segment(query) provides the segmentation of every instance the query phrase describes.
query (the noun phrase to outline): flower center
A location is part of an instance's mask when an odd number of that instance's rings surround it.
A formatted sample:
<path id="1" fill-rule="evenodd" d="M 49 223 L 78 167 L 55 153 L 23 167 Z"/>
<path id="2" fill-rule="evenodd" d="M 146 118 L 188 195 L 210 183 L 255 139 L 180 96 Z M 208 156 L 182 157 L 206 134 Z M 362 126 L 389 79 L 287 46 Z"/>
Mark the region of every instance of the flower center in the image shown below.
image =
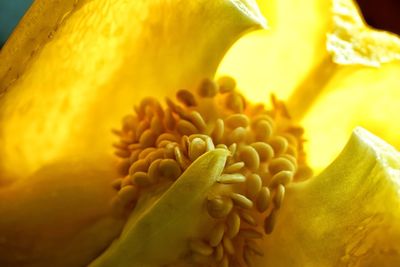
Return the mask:
<path id="1" fill-rule="evenodd" d="M 211 266 L 252 266 L 252 257 L 264 255 L 259 245 L 259 240 L 273 231 L 274 225 L 285 194 L 285 189 L 288 184 L 305 179 L 311 174 L 306 164 L 303 148 L 303 129 L 293 123 L 283 103 L 272 96 L 272 108 L 268 109 L 262 104 L 250 104 L 236 89 L 236 81 L 229 77 L 221 77 L 217 82 L 207 79 L 202 81 L 195 94 L 187 90 L 179 90 L 176 95 L 177 102 L 167 98 L 165 108 L 157 100 L 150 98 L 144 99 L 135 110 L 135 114 L 126 116 L 123 120 L 122 129 L 114 132 L 121 138 L 115 146 L 117 155 L 121 158 L 119 169 L 122 178 L 115 181 L 114 188 L 119 191 L 115 200 L 116 207 L 133 209 L 139 197 L 158 187 L 168 187 L 200 156 L 208 151 L 216 149 L 224 149 L 230 152 L 224 170 L 204 201 L 204 206 L 214 225 L 209 233 L 200 239 L 188 240 L 189 253 L 187 258 L 190 262 L 204 264 Z"/>

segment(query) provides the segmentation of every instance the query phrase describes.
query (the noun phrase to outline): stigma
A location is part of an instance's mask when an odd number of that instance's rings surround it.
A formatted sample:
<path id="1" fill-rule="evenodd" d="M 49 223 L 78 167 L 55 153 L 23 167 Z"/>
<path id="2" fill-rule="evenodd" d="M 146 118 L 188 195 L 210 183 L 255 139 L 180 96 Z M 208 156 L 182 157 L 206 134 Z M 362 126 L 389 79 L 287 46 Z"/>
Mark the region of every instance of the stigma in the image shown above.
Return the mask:
<path id="1" fill-rule="evenodd" d="M 185 259 L 192 266 L 243 266 L 252 267 L 254 257 L 263 257 L 260 241 L 273 232 L 274 226 L 279 217 L 279 211 L 284 202 L 285 190 L 290 184 L 306 179 L 311 175 L 304 151 L 303 129 L 292 120 L 283 102 L 271 95 L 271 107 L 267 108 L 264 104 L 252 104 L 236 89 L 236 82 L 232 77 L 224 76 L 215 81 L 210 79 L 204 79 L 195 91 L 179 90 L 176 94 L 175 99 L 167 98 L 164 104 L 152 98 L 143 99 L 133 112 L 123 118 L 121 129 L 114 131 L 120 139 L 114 145 L 119 161 L 118 169 L 120 178 L 114 181 L 113 186 L 118 192 L 114 200 L 114 208 L 121 213 L 132 211 L 140 198 L 159 188 L 169 188 L 196 159 L 211 150 L 220 149 L 228 151 L 228 157 L 223 171 L 204 199 L 204 209 L 212 225 L 207 233 L 201 233 L 200 237 L 188 238 Z"/>

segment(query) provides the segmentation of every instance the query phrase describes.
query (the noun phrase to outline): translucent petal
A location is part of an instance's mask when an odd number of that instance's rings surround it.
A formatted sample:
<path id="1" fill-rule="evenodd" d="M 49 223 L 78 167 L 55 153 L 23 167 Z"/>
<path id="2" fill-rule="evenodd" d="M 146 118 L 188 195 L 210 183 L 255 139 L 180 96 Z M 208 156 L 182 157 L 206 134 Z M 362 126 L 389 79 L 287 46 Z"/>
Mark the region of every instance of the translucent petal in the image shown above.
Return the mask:
<path id="1" fill-rule="evenodd" d="M 264 1 L 260 0 L 258 2 L 261 10 L 268 20 L 269 30 L 255 32 L 239 40 L 228 53 L 223 60 L 218 70 L 219 74 L 228 73 L 236 78 L 240 87 L 245 91 L 246 96 L 253 100 L 264 99 L 267 103 L 272 92 L 282 99 L 287 99 L 295 88 L 304 78 L 312 68 L 320 64 L 328 54 L 325 49 L 326 35 L 332 24 L 330 12 L 331 1 L 325 0 L 311 0 L 306 2 L 294 0 L 283 1 L 275 0 Z"/>
<path id="2" fill-rule="evenodd" d="M 258 266 L 349 266 L 398 266 L 400 262 L 400 227 L 398 223 L 400 216 L 400 153 L 383 141 L 362 128 L 358 128 L 354 132 L 347 146 L 336 160 L 323 172 L 315 178 L 288 188 L 286 198 L 274 231 L 263 243 L 265 256 L 261 258 Z"/>
<path id="3" fill-rule="evenodd" d="M 308 142 L 307 143 L 310 163 L 316 169 L 322 169 L 333 159 L 344 145 L 346 141 L 348 133 L 356 126 L 361 126 L 365 128 L 389 142 L 396 147 L 400 149 L 400 141 L 398 137 L 400 130 L 400 125 L 395 118 L 398 113 L 400 94 L 398 89 L 400 86 L 400 81 L 397 76 L 400 72 L 400 63 L 383 64 L 379 69 L 374 68 L 356 67 L 349 67 L 339 70 L 331 80 L 324 92 L 317 100 L 311 108 L 302 123 L 306 130 Z"/>
<path id="4" fill-rule="evenodd" d="M 200 79 L 213 76 L 218 63 L 226 50 L 243 33 L 260 27 L 265 24 L 253 2 L 249 0 L 240 5 L 238 1 L 219 0 L 210 2 L 205 0 L 185 1 L 142 0 L 134 1 L 61 1 L 38 0 L 34 4 L 0 54 L 0 212 L 2 219 L 0 223 L 0 266 L 7 266 L 82 266 L 102 251 L 119 232 L 122 223 L 111 216 L 108 205 L 114 194 L 109 183 L 116 175 L 111 145 L 115 138 L 111 133 L 111 128 L 119 126 L 120 119 L 144 96 L 164 97 L 181 88 L 190 88 L 196 85 Z M 3 247 L 13 248 L 9 254 Z"/>
<path id="5" fill-rule="evenodd" d="M 82 1 L 58 6 L 49 1 L 43 0 L 36 2 L 17 31 L 0 55 L 1 69 L 1 90 L 4 94 L 1 98 L 1 159 L 7 159 L 1 162 L 2 173 L 8 172 L 10 176 L 25 176 L 61 155 L 73 154 L 77 151 L 89 151 L 93 153 L 110 152 L 112 140 L 110 129 L 117 126 L 121 117 L 129 111 L 134 103 L 149 95 L 161 98 L 181 88 L 194 87 L 202 78 L 212 76 L 223 54 L 234 41 L 245 32 L 259 27 L 265 23 L 252 0 L 239 5 L 239 1 L 212 1 L 198 0 L 189 2 L 156 0 L 152 1 Z M 13 69 L 13 65 L 24 64 L 23 68 Z M 37 33 L 40 39 L 30 44 Z M 47 18 L 49 12 L 59 15 L 57 19 L 52 15 Z M 44 39 L 42 32 L 48 33 Z"/>
<path id="6" fill-rule="evenodd" d="M 321 169 L 328 164 L 345 144 L 348 133 L 356 126 L 362 126 L 375 133 L 395 146 L 400 149 L 400 144 L 397 137 L 400 127 L 393 120 L 393 114 L 397 114 L 399 95 L 398 89 L 400 85 L 398 77 L 400 69 L 400 37 L 387 32 L 375 30 L 366 25 L 353 2 L 348 0 L 335 0 L 333 4 L 333 19 L 334 25 L 332 31 L 328 34 L 327 49 L 332 55 L 334 63 L 329 63 L 330 66 L 336 65 L 327 82 L 321 85 L 320 91 L 317 96 L 309 96 L 315 100 L 308 106 L 303 123 L 308 132 L 310 164 L 317 169 Z M 306 99 L 307 95 L 301 92 L 303 88 L 298 88 L 299 95 Z"/>
<path id="7" fill-rule="evenodd" d="M 333 18 L 334 26 L 332 32 L 328 34 L 327 47 L 328 51 L 333 55 L 333 60 L 337 63 L 342 65 L 355 64 L 378 67 L 383 63 L 400 60 L 400 38 L 394 34 L 388 32 L 375 30 L 368 27 L 364 21 L 359 11 L 352 1 L 348 0 L 335 0 L 332 7 L 334 16 Z"/>

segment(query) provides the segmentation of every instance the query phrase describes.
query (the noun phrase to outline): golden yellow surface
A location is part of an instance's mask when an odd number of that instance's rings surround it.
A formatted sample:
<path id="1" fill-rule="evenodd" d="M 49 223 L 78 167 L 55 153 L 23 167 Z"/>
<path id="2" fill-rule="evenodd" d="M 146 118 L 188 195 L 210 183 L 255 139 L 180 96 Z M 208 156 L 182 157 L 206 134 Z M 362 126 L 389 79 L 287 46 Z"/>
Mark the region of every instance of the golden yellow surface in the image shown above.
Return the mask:
<path id="1" fill-rule="evenodd" d="M 400 195 L 400 153 L 383 141 L 361 128 L 356 128 L 348 143 L 337 159 L 317 177 L 289 188 L 275 231 L 264 242 L 265 257 L 258 260 L 258 266 L 307 266 L 311 267 L 334 266 L 367 267 L 380 266 L 387 267 L 400 265 L 400 227 L 398 223 L 400 215 L 399 209 Z"/>
<path id="2" fill-rule="evenodd" d="M 227 73 L 235 76 L 241 88 L 245 91 L 247 96 L 254 100 L 264 99 L 268 103 L 271 92 L 287 102 L 289 110 L 294 118 L 302 122 L 306 129 L 309 163 L 318 171 L 324 169 L 337 155 L 344 146 L 354 127 L 361 125 L 400 149 L 399 126 L 393 120 L 392 114 L 396 114 L 400 83 L 398 76 L 400 69 L 400 38 L 393 34 L 372 29 L 366 25 L 354 3 L 349 0 L 321 0 L 303 2 L 291 0 L 287 1 L 257 1 L 268 20 L 271 29 L 267 32 L 255 32 L 238 41 L 222 61 L 218 73 Z"/>
<path id="3" fill-rule="evenodd" d="M 111 1 L 107 0 L 87 1 L 59 1 L 37 0 L 0 53 L 0 209 L 2 216 L 0 222 L 0 266 L 74 266 L 87 264 L 103 251 L 121 231 L 121 218 L 113 218 L 109 205 L 113 195 L 110 184 L 117 174 L 115 169 L 112 145 L 115 139 L 111 132 L 112 128 L 118 127 L 122 116 L 127 113 L 145 96 L 157 96 L 160 100 L 181 88 L 192 88 L 203 78 L 213 76 L 220 60 L 231 44 L 247 31 L 263 27 L 265 22 L 252 1 L 199 0 L 191 1 Z"/>
<path id="4" fill-rule="evenodd" d="M 162 98 L 181 88 L 192 89 L 203 77 L 212 77 L 226 51 L 245 32 L 266 26 L 257 8 L 252 0 L 134 1 L 93 0 L 89 1 L 59 1 L 37 0 L 0 54 L 0 265 L 13 267 L 34 266 L 74 266 L 87 265 L 102 252 L 121 231 L 124 221 L 112 217 L 108 204 L 113 195 L 108 185 L 116 175 L 111 158 L 113 137 L 110 131 L 140 98 L 150 95 Z M 252 33 L 239 41 L 229 52 L 220 65 L 218 73 L 234 75 L 245 95 L 252 100 L 268 99 L 271 92 L 287 102 L 289 111 L 305 126 L 310 163 L 318 171 L 326 167 L 341 150 L 354 127 L 361 125 L 399 148 L 398 127 L 396 122 L 400 64 L 398 37 L 366 28 L 351 0 L 277 1 L 258 1 L 262 12 L 268 18 L 270 30 Z M 365 131 L 357 129 L 338 159 L 317 177 L 289 188 L 276 229 L 265 241 L 265 257 L 259 258 L 255 266 L 393 266 L 399 265 L 399 171 L 399 153 Z M 123 233 L 125 242 L 117 243 L 111 258 L 142 242 L 138 228 L 130 228 L 126 223 Z M 144 217 L 153 223 L 166 214 L 156 213 L 171 203 L 194 205 L 176 193 L 170 200 L 148 208 Z M 140 260 L 146 262 L 156 253 L 163 260 L 171 260 L 153 243 Z M 165 227 L 160 236 L 184 238 L 178 229 Z M 136 266 L 129 255 L 118 264 L 122 266 Z M 107 256 L 97 261 L 99 267 L 108 260 Z M 188 217 L 174 217 L 182 219 L 177 225 L 184 225 Z M 208 171 L 218 173 L 218 163 Z M 207 153 L 217 161 L 220 157 Z"/>

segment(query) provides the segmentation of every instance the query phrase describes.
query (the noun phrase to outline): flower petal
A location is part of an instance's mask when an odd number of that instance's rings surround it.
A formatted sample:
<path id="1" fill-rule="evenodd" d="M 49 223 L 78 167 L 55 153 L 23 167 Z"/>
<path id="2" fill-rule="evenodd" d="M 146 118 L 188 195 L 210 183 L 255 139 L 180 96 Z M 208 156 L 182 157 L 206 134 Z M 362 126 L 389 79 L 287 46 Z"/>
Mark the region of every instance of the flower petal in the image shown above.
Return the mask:
<path id="1" fill-rule="evenodd" d="M 301 82 L 311 69 L 319 65 L 328 54 L 325 48 L 326 34 L 331 26 L 331 14 L 330 9 L 331 1 L 312 0 L 305 2 L 293 0 L 281 1 L 277 0 L 258 1 L 262 13 L 267 17 L 270 29 L 266 31 L 255 32 L 239 40 L 226 55 L 217 73 L 235 76 L 240 87 L 245 90 L 246 96 L 255 101 L 263 99 L 268 103 L 269 96 L 272 92 L 282 99 L 287 99 L 296 86 Z"/>
<path id="2" fill-rule="evenodd" d="M 351 0 L 335 0 L 333 3 L 333 19 L 334 25 L 332 33 L 328 34 L 327 49 L 333 56 L 333 60 L 338 64 L 347 65 L 358 64 L 366 66 L 373 66 L 377 67 L 384 63 L 400 60 L 400 39 L 394 34 L 388 32 L 372 29 L 365 24 L 359 11 Z"/>
<path id="3" fill-rule="evenodd" d="M 394 123 L 392 115 L 397 113 L 400 96 L 398 90 L 400 83 L 398 76 L 400 69 L 400 38 L 393 34 L 372 29 L 365 24 L 353 1 L 347 0 L 334 0 L 333 5 L 333 15 L 334 27 L 327 39 L 327 49 L 332 55 L 334 63 L 328 65 L 337 65 L 324 84 L 320 84 L 318 97 L 310 96 L 314 98 L 313 105 L 309 105 L 303 124 L 307 130 L 309 142 L 309 157 L 311 165 L 320 170 L 337 155 L 338 149 L 344 145 L 348 133 L 356 126 L 362 126 L 375 133 L 395 146 L 400 149 L 400 143 L 397 137 L 400 128 L 398 124 Z M 303 92 L 303 98 L 299 98 L 299 102 L 307 97 Z M 325 149 L 321 154 L 321 147 Z"/>
<path id="4" fill-rule="evenodd" d="M 225 50 L 241 35 L 246 31 L 257 28 L 263 23 L 249 0 L 238 9 L 238 1 L 219 0 L 210 2 L 205 0 L 187 1 L 168 0 L 138 1 L 59 1 L 37 0 L 0 54 L 0 183 L 0 214 L 7 214 L 0 227 L 0 246 L 7 246 L 2 233 L 8 233 L 7 238 L 19 254 L 7 254 L 6 263 L 0 261 L 0 265 L 15 266 L 30 266 L 34 263 L 43 266 L 71 266 L 84 265 L 95 256 L 119 233 L 121 222 L 112 218 L 108 204 L 114 195 L 109 184 L 116 175 L 116 171 L 111 153 L 114 137 L 110 131 L 142 96 L 162 97 L 184 87 L 193 87 L 201 78 L 213 76 L 216 67 Z M 63 260 L 68 254 L 79 255 L 79 260 L 74 257 Z M 29 213 L 25 209 L 25 202 L 31 203 Z M 52 250 L 57 251 L 56 255 L 48 255 Z M 34 244 L 35 250 L 31 250 L 30 244 Z M 24 255 L 23 260 L 17 255 Z M 25 233 L 24 238 L 18 236 Z"/>
<path id="5" fill-rule="evenodd" d="M 287 192 L 287 196 L 277 222 L 276 228 L 270 237 L 265 239 L 264 247 L 266 255 L 260 260 L 259 266 L 398 266 L 400 262 L 400 228 L 398 222 L 400 215 L 400 153 L 386 143 L 359 127 L 354 132 L 347 146 L 338 158 L 322 173 L 318 176 L 305 182 L 293 185 Z"/>
<path id="6" fill-rule="evenodd" d="M 204 208 L 204 202 L 210 189 L 223 171 L 228 153 L 227 150 L 217 149 L 203 155 L 193 162 L 175 183 L 165 192 L 155 192 L 154 196 L 147 196 L 140 199 L 123 230 L 122 234 L 105 253 L 92 263 L 89 267 L 111 266 L 115 267 L 136 266 L 164 266 L 175 262 L 183 255 L 188 252 L 188 242 L 198 237 L 207 230 L 201 229 L 205 225 L 210 225 L 211 219 Z M 210 222 L 204 222 L 209 218 Z"/>
<path id="7" fill-rule="evenodd" d="M 166 96 L 183 87 L 189 88 L 194 86 L 203 78 L 213 76 L 216 67 L 227 48 L 246 31 L 260 27 L 264 22 L 257 12 L 256 5 L 249 1 L 244 2 L 220 0 L 211 2 L 206 0 L 186 1 L 165 1 L 161 0 L 147 1 L 69 1 L 59 7 L 51 1 L 39 0 L 33 6 L 15 34 L 0 55 L 1 77 L 1 138 L 1 172 L 13 176 L 26 176 L 61 155 L 74 154 L 78 151 L 90 153 L 111 152 L 112 137 L 110 130 L 142 97 L 150 95 L 158 97 Z M 41 37 L 37 42 L 29 43 L 37 34 Z M 12 67 L 19 64 L 27 65 L 22 69 Z M 46 16 L 54 10 L 55 15 Z"/>
<path id="8" fill-rule="evenodd" d="M 362 126 L 392 144 L 397 148 L 400 148 L 400 141 L 398 137 L 400 130 L 400 126 L 396 121 L 396 114 L 398 114 L 398 103 L 400 98 L 398 73 L 400 72 L 400 63 L 398 62 L 383 64 L 379 69 L 375 68 L 359 67 L 349 67 L 339 70 L 326 87 L 325 92 L 321 95 L 310 109 L 302 123 L 305 128 L 308 141 L 307 144 L 308 158 L 311 165 L 317 169 L 323 169 L 337 154 L 339 149 L 344 146 L 349 132 L 356 126 Z"/>

